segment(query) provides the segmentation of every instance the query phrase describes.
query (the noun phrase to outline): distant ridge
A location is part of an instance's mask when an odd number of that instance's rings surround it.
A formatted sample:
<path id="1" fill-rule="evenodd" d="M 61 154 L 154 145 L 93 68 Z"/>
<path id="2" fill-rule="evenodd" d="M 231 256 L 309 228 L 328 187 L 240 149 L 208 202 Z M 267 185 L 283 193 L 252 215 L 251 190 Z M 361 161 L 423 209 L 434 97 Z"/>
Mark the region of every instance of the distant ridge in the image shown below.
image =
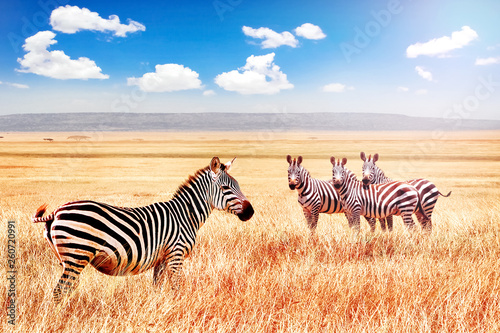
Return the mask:
<path id="1" fill-rule="evenodd" d="M 393 114 L 349 113 L 47 113 L 45 114 L 17 114 L 0 116 L 0 132 L 33 132 L 70 131 L 294 131 L 357 131 L 378 130 L 382 131 L 409 130 L 441 130 L 446 131 L 457 130 L 487 130 L 500 129 L 500 120 L 447 119 L 423 117 L 415 117 Z"/>

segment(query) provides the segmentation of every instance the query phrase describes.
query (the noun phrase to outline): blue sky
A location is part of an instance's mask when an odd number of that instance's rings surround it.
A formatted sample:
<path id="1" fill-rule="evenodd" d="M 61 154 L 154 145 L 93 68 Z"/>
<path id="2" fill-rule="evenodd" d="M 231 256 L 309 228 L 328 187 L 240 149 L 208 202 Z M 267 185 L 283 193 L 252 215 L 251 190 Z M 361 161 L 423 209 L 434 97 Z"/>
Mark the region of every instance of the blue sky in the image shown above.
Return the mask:
<path id="1" fill-rule="evenodd" d="M 430 116 L 454 119 L 500 119 L 500 1 L 421 0 L 361 1 L 282 1 L 238 0 L 145 2 L 131 1 L 11 0 L 0 3 L 0 114 L 52 112 L 366 112 L 395 113 L 416 116 Z"/>

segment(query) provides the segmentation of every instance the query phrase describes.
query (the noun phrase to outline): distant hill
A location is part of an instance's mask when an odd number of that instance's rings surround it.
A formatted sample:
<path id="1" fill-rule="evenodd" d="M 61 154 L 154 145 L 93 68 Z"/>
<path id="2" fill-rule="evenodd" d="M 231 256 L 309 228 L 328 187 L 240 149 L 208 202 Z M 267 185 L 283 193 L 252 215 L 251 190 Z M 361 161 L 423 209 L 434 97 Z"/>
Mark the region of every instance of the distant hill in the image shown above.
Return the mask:
<path id="1" fill-rule="evenodd" d="M 414 117 L 392 114 L 351 113 L 205 113 L 56 113 L 48 114 L 19 114 L 0 116 L 0 132 L 18 131 L 23 132 L 38 131 L 42 132 L 53 131 L 221 131 L 291 131 L 295 130 L 312 131 L 355 131 L 378 130 L 382 131 L 405 130 L 485 130 L 500 129 L 500 121 L 496 120 L 447 119 L 422 117 Z"/>

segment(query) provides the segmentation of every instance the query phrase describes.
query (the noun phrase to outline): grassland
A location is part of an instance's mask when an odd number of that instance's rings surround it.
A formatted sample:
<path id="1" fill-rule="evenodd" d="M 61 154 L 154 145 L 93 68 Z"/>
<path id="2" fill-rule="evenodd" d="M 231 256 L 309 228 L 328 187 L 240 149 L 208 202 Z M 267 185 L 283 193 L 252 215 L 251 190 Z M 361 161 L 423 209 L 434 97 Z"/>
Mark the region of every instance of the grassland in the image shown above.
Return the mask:
<path id="1" fill-rule="evenodd" d="M 17 320 L 15 326 L 8 325 L 3 308 L 0 317 L 4 331 L 33 332 L 185 332 L 496 332 L 500 331 L 500 132 L 426 133 L 372 132 L 326 133 L 90 133 L 91 142 L 68 142 L 66 133 L 24 133 L 4 134 L 0 142 L 0 244 L 7 244 L 7 220 L 15 220 L 17 228 Z M 185 263 L 181 291 L 176 299 L 168 289 L 159 292 L 152 285 L 152 272 L 132 277 L 108 277 L 90 267 L 85 269 L 76 292 L 62 308 L 52 304 L 52 290 L 60 276 L 61 269 L 42 236 L 43 225 L 30 223 L 29 218 L 40 204 L 49 203 L 49 211 L 66 202 L 81 199 L 91 199 L 123 206 L 138 206 L 168 199 L 187 176 L 208 164 L 212 156 L 219 156 L 223 161 L 238 156 L 232 172 L 257 212 L 249 222 L 243 222 L 223 212 L 214 212 L 199 233 L 197 247 Z M 347 166 L 359 175 L 361 166 L 360 153 L 380 153 L 379 165 L 393 178 L 405 179 L 424 177 L 434 182 L 442 192 L 453 191 L 452 197 L 439 199 L 433 217 L 432 235 L 406 231 L 400 218 L 395 218 L 395 229 L 393 233 L 369 232 L 365 221 L 358 236 L 349 229 L 343 215 L 321 215 L 316 236 L 310 237 L 296 194 L 288 189 L 286 154 L 304 156 L 303 164 L 315 178 L 328 179 L 331 175 L 330 155 L 348 158 Z M 6 245 L 2 245 L 0 291 L 2 304 L 6 303 L 7 283 L 4 278 L 7 267 Z M 54 138 L 54 142 L 43 142 L 44 137 Z"/>

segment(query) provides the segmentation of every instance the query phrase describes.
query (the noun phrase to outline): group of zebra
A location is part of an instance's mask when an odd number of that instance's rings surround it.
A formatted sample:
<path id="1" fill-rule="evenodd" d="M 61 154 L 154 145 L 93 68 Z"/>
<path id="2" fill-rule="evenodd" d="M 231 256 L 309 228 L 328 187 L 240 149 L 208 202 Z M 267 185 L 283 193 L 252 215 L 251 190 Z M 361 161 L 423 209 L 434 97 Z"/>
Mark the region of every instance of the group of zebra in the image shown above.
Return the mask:
<path id="1" fill-rule="evenodd" d="M 392 231 L 394 214 L 402 217 L 405 225 L 410 229 L 414 227 L 413 214 L 415 214 L 423 229 L 430 232 L 432 228 L 431 216 L 439 195 L 447 197 L 451 194 L 443 195 L 432 182 L 422 178 L 405 181 L 395 181 L 385 176 L 384 172 L 376 165 L 378 154 L 366 157 L 365 153 L 361 152 L 360 157 L 363 162 L 362 171 L 362 181 L 357 180 L 355 174 L 345 167 L 348 159 L 337 160 L 332 156 L 330 160 L 332 164 L 332 180 L 321 180 L 311 177 L 309 173 L 302 165 L 302 156 L 292 160 L 291 156 L 287 155 L 288 169 L 288 181 L 290 189 L 298 191 L 298 201 L 302 207 L 309 228 L 314 232 L 317 226 L 319 213 L 345 213 L 350 227 L 359 230 L 360 226 L 360 216 L 364 216 L 373 232 L 376 226 L 376 219 L 379 219 L 383 231 L 387 230 Z"/>
<path id="2" fill-rule="evenodd" d="M 53 291 L 54 302 L 59 303 L 74 291 L 83 268 L 90 264 L 104 274 L 118 276 L 139 274 L 153 268 L 153 283 L 158 286 L 166 274 L 174 290 L 179 288 L 178 277 L 184 258 L 190 254 L 195 243 L 198 231 L 215 208 L 237 215 L 242 221 L 250 220 L 255 210 L 240 189 L 238 182 L 229 173 L 234 160 L 224 164 L 215 156 L 208 166 L 199 170 L 179 187 L 171 200 L 137 208 L 119 207 L 93 201 L 81 201 L 66 203 L 44 217 L 48 205 L 42 205 L 33 216 L 32 221 L 45 223 L 44 236 L 63 268 L 63 273 Z M 407 226 L 413 226 L 411 214 L 415 213 L 423 226 L 430 230 L 431 226 L 430 218 L 439 192 L 431 182 L 421 179 L 404 182 L 396 182 L 386 178 L 381 170 L 375 165 L 379 155 L 366 158 L 363 152 L 363 183 L 359 182 L 351 171 L 345 168 L 346 160 L 338 161 L 332 157 L 333 177 L 331 181 L 323 181 L 312 178 L 307 170 L 302 167 L 302 157 L 293 160 L 287 155 L 289 188 L 296 189 L 309 226 L 313 231 L 316 227 L 319 213 L 345 213 L 351 227 L 359 229 L 361 215 L 369 219 L 371 229 L 375 229 L 375 217 L 380 219 L 384 230 L 385 224 L 382 219 L 386 218 L 389 230 L 393 229 L 391 215 L 402 215 Z"/>

